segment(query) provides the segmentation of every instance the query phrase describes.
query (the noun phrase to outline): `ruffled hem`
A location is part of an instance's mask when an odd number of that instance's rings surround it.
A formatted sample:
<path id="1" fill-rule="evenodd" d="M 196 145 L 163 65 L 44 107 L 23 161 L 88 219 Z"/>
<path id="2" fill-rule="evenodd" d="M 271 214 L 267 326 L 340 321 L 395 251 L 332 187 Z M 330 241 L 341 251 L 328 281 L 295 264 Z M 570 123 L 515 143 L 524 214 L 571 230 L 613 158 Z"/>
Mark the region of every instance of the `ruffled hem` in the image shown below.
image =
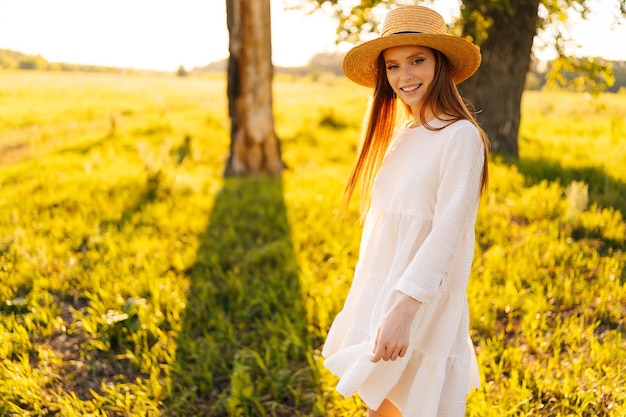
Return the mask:
<path id="1" fill-rule="evenodd" d="M 336 388 L 339 393 L 348 397 L 354 395 L 357 391 L 365 403 L 372 409 L 378 409 L 390 390 L 378 389 L 368 389 L 372 384 L 367 382 L 375 380 L 377 387 L 393 387 L 397 382 L 406 366 L 408 355 L 395 361 L 385 361 L 373 362 L 369 360 L 372 354 L 372 346 L 367 343 L 362 343 L 342 350 L 326 359 L 323 363 L 331 373 L 340 378 Z"/>
<path id="2" fill-rule="evenodd" d="M 446 391 L 446 401 L 452 404 L 462 402 L 460 409 L 464 407 L 464 398 L 471 388 L 476 388 L 480 378 L 468 369 L 466 358 L 460 357 L 451 357 L 443 360 L 417 352 L 394 361 L 370 362 L 371 348 L 366 342 L 342 350 L 326 359 L 323 363 L 331 373 L 340 378 L 336 388 L 340 394 L 349 397 L 357 393 L 370 409 L 378 409 L 384 400 L 388 399 L 397 406 L 404 415 L 412 415 L 411 410 L 421 409 L 424 415 L 436 415 L 442 393 Z M 455 393 L 459 399 L 452 398 Z"/>
<path id="3" fill-rule="evenodd" d="M 369 408 L 376 411 L 386 398 L 394 403 L 404 415 L 413 415 L 412 410 L 422 410 L 424 416 L 437 415 L 440 399 L 443 393 L 448 404 L 458 404 L 458 409 L 463 409 L 465 405 L 465 396 L 470 390 L 480 386 L 480 376 L 472 342 L 467 338 L 466 356 L 452 356 L 445 358 L 436 357 L 416 351 L 394 361 L 370 362 L 373 347 L 370 343 L 364 342 L 346 347 L 326 357 L 324 365 L 331 373 L 340 379 L 335 389 L 347 398 L 357 393 Z"/>

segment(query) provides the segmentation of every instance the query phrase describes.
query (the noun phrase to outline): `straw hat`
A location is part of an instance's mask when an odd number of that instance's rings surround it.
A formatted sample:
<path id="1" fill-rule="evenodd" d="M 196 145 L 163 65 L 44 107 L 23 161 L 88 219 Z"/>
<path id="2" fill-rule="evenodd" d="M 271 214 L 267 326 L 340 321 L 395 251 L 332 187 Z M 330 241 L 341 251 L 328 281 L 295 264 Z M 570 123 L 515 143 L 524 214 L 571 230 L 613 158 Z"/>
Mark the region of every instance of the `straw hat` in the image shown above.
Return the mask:
<path id="1" fill-rule="evenodd" d="M 478 47 L 465 39 L 447 33 L 445 23 L 441 15 L 429 8 L 420 6 L 409 5 L 395 8 L 388 13 L 383 23 L 380 37 L 354 47 L 345 55 L 343 63 L 343 70 L 347 77 L 358 84 L 368 87 L 375 87 L 377 74 L 377 60 L 381 52 L 390 47 L 410 45 L 426 46 L 440 51 L 446 56 L 451 65 L 451 73 L 453 80 L 457 84 L 469 78 L 479 67 L 481 60 L 481 55 Z"/>

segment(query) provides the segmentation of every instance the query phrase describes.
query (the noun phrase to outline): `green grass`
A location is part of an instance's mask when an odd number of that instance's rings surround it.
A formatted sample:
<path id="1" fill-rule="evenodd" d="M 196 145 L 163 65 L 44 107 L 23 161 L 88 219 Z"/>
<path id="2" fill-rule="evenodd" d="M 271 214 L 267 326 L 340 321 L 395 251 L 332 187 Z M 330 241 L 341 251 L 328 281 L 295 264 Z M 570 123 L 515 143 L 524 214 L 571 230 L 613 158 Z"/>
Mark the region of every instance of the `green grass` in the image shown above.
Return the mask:
<path id="1" fill-rule="evenodd" d="M 365 416 L 364 407 L 358 398 L 341 398 L 334 390 L 335 379 L 323 367 L 319 351 L 331 322 L 343 303 L 357 258 L 360 229 L 355 206 L 345 221 L 340 219 L 341 194 L 355 151 L 368 91 L 331 77 L 316 82 L 279 77 L 274 85 L 276 124 L 288 169 L 281 179 L 222 179 L 222 172 L 229 145 L 224 76 L 196 77 L 4 72 L 0 78 L 0 411 L 0 416 Z M 483 385 L 469 395 L 467 416 L 622 416 L 626 414 L 626 348 L 624 321 L 626 315 L 625 228 L 626 99 L 623 95 L 603 95 L 593 102 L 571 93 L 531 92 L 524 94 L 519 161 L 492 160 L 492 183 L 480 209 L 477 230 L 478 248 L 469 288 L 472 336 L 477 349 Z"/>

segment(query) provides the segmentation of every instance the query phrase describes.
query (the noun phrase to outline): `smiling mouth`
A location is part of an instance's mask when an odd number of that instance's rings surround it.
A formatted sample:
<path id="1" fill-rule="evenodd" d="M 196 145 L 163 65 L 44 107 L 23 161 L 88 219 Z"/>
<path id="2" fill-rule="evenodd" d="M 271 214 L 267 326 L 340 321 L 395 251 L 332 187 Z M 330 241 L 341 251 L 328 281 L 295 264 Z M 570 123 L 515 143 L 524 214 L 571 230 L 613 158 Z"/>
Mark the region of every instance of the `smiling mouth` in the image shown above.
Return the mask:
<path id="1" fill-rule="evenodd" d="M 418 89 L 423 84 L 414 84 L 414 85 L 403 87 L 400 88 L 400 90 L 407 93 L 412 92 Z"/>

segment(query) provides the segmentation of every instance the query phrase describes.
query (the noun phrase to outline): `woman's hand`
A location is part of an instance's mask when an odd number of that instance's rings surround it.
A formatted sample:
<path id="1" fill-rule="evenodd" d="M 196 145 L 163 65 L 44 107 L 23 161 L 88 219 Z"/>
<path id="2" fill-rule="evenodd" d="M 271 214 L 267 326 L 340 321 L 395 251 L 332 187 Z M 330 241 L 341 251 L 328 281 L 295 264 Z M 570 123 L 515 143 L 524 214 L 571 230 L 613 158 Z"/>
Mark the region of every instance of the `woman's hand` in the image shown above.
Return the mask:
<path id="1" fill-rule="evenodd" d="M 405 294 L 401 294 L 387 314 L 383 318 L 378 327 L 373 353 L 370 359 L 373 362 L 377 362 L 381 359 L 386 360 L 395 360 L 399 357 L 404 357 L 408 349 L 410 334 L 410 328 L 414 318 L 421 304 L 420 302 Z"/>

